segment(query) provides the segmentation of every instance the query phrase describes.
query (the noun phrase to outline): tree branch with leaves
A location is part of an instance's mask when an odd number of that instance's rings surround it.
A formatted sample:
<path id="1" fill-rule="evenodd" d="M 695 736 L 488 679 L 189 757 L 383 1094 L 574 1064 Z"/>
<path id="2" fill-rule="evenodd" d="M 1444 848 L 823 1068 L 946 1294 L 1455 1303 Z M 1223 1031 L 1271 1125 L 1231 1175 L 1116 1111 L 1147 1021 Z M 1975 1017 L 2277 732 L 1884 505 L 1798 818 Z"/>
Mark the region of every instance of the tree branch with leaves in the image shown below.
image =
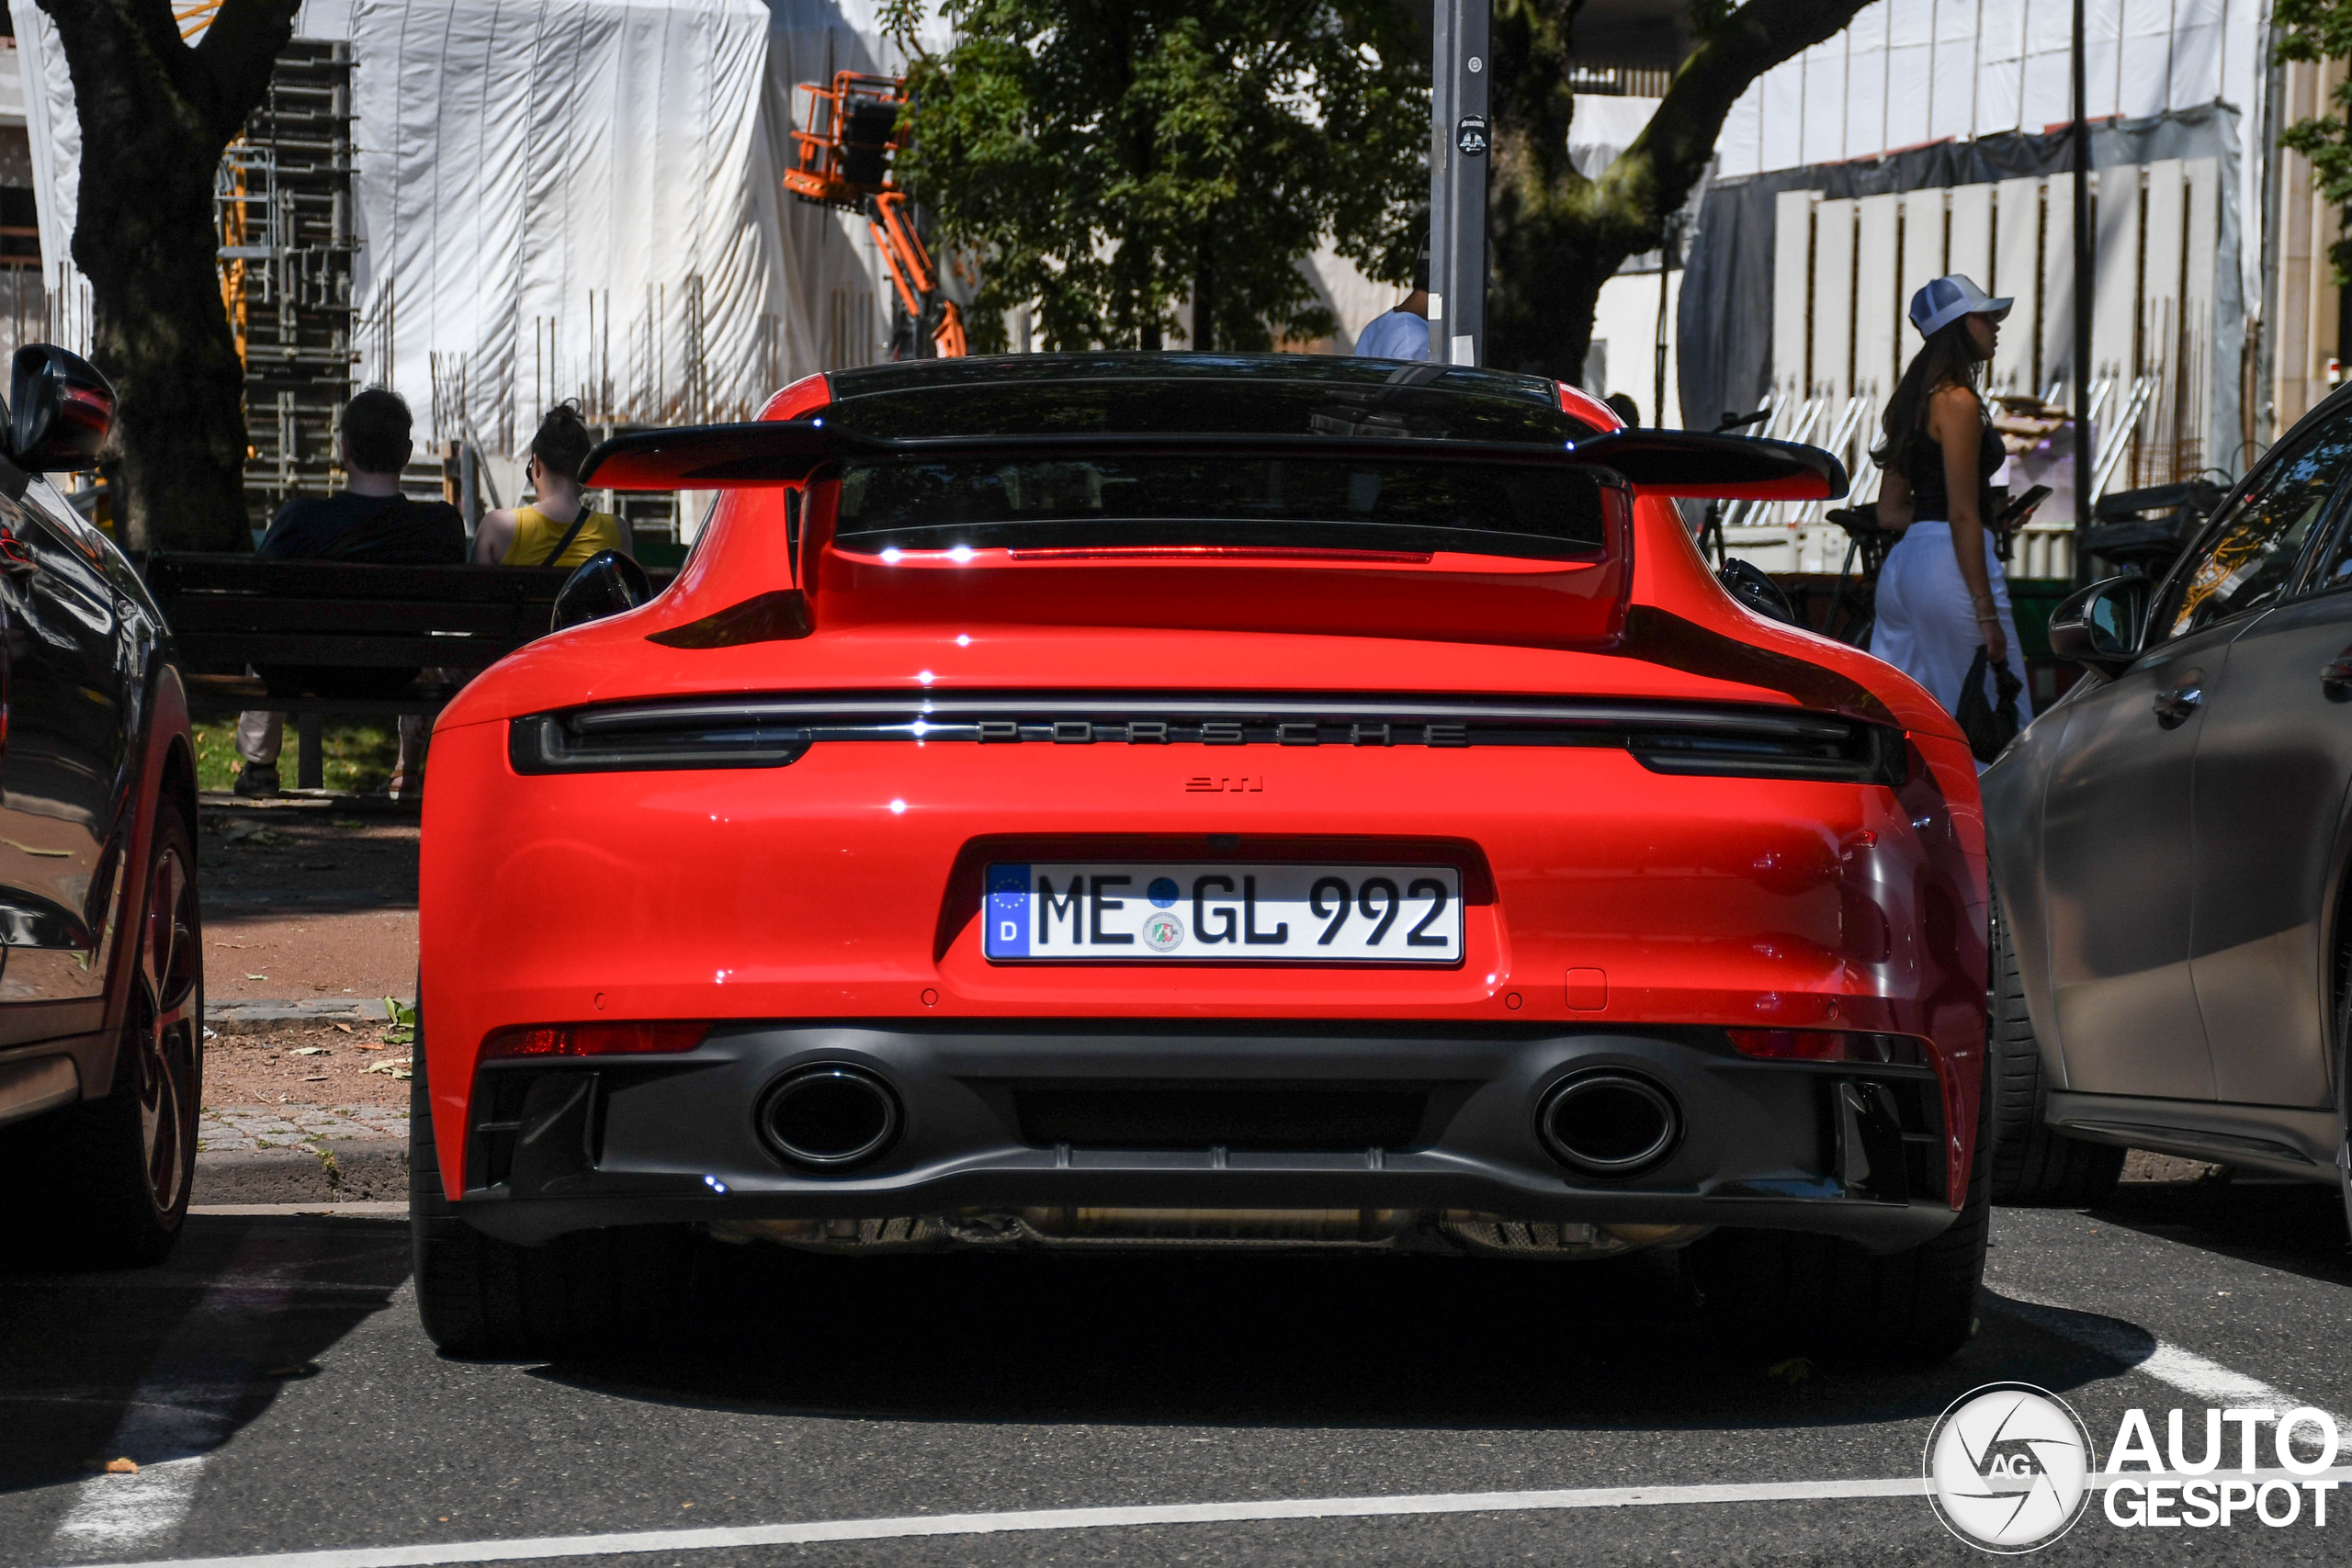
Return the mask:
<path id="1" fill-rule="evenodd" d="M 958 41 L 937 56 L 918 53 L 910 73 L 911 142 L 894 176 L 931 211 L 941 242 L 981 255 L 982 283 L 970 317 L 973 347 L 985 352 L 1005 346 L 1004 311 L 1025 304 L 1047 346 L 1159 349 L 1183 322 L 1196 349 L 1251 350 L 1331 334 L 1338 323 L 1299 264 L 1326 238 L 1374 276 L 1398 282 L 1408 276 L 1425 195 L 1429 104 L 1423 66 L 1405 13 L 1380 0 L 944 0 Z M 905 0 L 885 14 L 898 38 L 910 42 L 920 7 Z"/>
<path id="2" fill-rule="evenodd" d="M 2352 76 L 2335 86 L 2328 99 L 2337 111 L 2334 118 L 2311 118 L 2297 122 L 2281 131 L 2280 145 L 2305 157 L 2312 165 L 2314 181 L 2323 198 L 2340 207 L 2352 207 Z M 2275 0 L 2272 16 L 2275 32 L 2274 55 L 2278 62 L 2318 64 L 2352 56 L 2352 0 Z M 2330 246 L 2336 286 L 2352 286 L 2352 234 Z"/>

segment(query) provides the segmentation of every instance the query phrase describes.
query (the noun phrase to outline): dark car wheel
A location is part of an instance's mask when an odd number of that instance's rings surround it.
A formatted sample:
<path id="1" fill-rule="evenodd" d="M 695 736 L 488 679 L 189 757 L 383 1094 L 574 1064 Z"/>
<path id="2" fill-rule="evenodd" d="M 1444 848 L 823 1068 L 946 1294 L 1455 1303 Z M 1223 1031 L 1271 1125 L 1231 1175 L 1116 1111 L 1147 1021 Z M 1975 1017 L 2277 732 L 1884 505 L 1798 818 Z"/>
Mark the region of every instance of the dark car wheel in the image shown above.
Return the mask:
<path id="1" fill-rule="evenodd" d="M 1987 1248 L 1990 1207 L 1989 1083 L 1980 1108 L 1978 1134 L 1963 1205 L 1948 1228 L 1925 1243 L 1892 1253 L 1873 1254 L 1842 1238 L 1782 1232 L 1724 1229 L 1702 1238 L 1685 1252 L 1686 1275 L 1698 1292 L 1702 1321 L 1711 1342 L 1730 1353 L 1758 1359 L 1804 1352 L 1828 1361 L 1877 1366 L 1928 1366 L 1945 1360 L 1973 1337 Z"/>
<path id="2" fill-rule="evenodd" d="M 124 1024 L 109 1093 L 14 1129 L 8 1152 L 17 1179 L 11 1181 L 37 1234 L 32 1244 L 47 1258 L 95 1267 L 139 1267 L 159 1262 L 174 1246 L 185 1220 L 194 1179 L 202 1077 L 202 949 L 192 829 L 180 804 L 159 801 L 153 847 L 136 919 Z"/>
<path id="3" fill-rule="evenodd" d="M 540 1248 L 517 1246 L 484 1235 L 466 1222 L 445 1194 L 435 1150 L 423 1011 L 420 1004 L 414 1041 L 410 1126 L 410 1190 L 413 1267 L 423 1327 L 436 1347 L 452 1356 L 491 1359 L 533 1359 L 607 1351 L 641 1344 L 675 1321 L 673 1308 L 684 1299 L 693 1259 L 689 1236 L 672 1228 L 637 1227 L 576 1233 Z"/>
<path id="4" fill-rule="evenodd" d="M 2048 1086 L 2042 1054 L 2027 1010 L 2021 977 L 2003 904 L 1996 889 L 1992 898 L 1987 1045 L 1992 1060 L 1994 1106 L 1992 1196 L 2002 1205 L 2081 1207 L 2104 1202 L 2113 1195 L 2126 1152 L 2121 1146 L 2086 1143 L 2047 1126 Z"/>

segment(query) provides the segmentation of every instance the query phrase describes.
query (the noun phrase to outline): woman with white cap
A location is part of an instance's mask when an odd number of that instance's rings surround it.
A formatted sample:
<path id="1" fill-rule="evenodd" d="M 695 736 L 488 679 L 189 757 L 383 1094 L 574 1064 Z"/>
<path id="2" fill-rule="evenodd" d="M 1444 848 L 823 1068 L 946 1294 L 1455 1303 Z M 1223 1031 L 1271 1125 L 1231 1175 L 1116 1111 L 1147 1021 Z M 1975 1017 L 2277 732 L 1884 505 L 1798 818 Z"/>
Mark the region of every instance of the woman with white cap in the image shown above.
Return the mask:
<path id="1" fill-rule="evenodd" d="M 1908 317 L 1927 340 L 1893 391 L 1883 418 L 1883 442 L 1871 454 L 1884 475 L 1875 510 L 1880 525 L 1902 530 L 1879 575 L 1871 651 L 1920 682 L 1948 711 L 1958 714 L 1969 671 L 1980 647 L 1987 655 L 1986 701 L 1998 706 L 1991 669 L 2006 665 L 2022 686 L 2026 674 L 1989 524 L 1989 481 L 2006 457 L 1976 384 L 1980 366 L 1994 356 L 1999 323 L 2011 308 L 2010 299 L 1988 298 L 1970 278 L 1955 275 L 1928 281 L 1911 299 Z"/>

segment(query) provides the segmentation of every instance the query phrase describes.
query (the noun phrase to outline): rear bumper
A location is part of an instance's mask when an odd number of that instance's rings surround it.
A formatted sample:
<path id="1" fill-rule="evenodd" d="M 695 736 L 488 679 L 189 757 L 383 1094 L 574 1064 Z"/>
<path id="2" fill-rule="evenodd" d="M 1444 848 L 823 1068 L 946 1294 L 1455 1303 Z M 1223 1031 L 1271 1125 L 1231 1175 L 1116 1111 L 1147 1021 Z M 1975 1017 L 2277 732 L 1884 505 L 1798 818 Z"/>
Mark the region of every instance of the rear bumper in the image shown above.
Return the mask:
<path id="1" fill-rule="evenodd" d="M 1889 1249 L 1922 1242 L 1948 1225 L 1946 1110 L 1930 1070 L 1747 1060 L 1713 1030 L 1278 1023 L 1102 1025 L 1061 1021 L 911 1027 L 893 1023 L 724 1023 L 696 1051 L 673 1056 L 485 1064 L 473 1088 L 459 1213 L 484 1233 L 538 1244 L 571 1231 L 621 1224 L 927 1217 L 1056 1208 L 1468 1212 L 1514 1221 L 1626 1225 L 1734 1225 L 1813 1231 Z M 1680 1111 L 1679 1138 L 1653 1168 L 1619 1180 L 1580 1175 L 1547 1150 L 1537 1111 L 1556 1084 L 1603 1067 L 1634 1074 L 1665 1089 Z M 813 1065 L 856 1068 L 887 1085 L 901 1111 L 894 1141 L 865 1163 L 838 1172 L 796 1167 L 762 1137 L 758 1109 L 776 1083 Z"/>

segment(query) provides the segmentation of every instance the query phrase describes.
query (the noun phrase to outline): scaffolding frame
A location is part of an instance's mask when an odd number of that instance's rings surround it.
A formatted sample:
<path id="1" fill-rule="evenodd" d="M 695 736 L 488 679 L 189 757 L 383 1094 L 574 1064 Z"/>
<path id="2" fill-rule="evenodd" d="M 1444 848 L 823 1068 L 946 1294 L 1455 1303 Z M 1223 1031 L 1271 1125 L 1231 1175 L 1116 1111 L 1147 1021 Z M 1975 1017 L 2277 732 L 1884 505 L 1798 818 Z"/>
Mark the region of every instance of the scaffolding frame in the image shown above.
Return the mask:
<path id="1" fill-rule="evenodd" d="M 351 286 L 357 246 L 353 222 L 352 62 L 347 41 L 296 39 L 279 53 L 267 90 L 220 164 L 215 190 L 221 291 L 244 372 L 248 450 L 243 486 L 254 527 L 264 527 L 281 506 L 300 494 L 325 494 L 341 484 L 340 417 L 354 390 L 358 311 Z"/>

